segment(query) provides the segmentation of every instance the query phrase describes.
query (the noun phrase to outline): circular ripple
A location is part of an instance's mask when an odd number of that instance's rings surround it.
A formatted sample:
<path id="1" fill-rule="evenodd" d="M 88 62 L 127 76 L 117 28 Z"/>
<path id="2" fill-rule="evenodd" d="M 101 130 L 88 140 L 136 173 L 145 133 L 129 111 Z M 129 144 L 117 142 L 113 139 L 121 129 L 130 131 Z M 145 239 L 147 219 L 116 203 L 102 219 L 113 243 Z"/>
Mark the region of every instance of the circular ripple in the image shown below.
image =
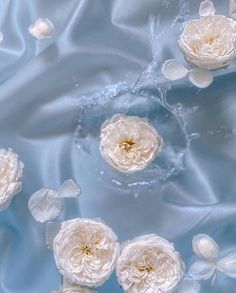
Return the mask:
<path id="1" fill-rule="evenodd" d="M 139 188 L 144 186 L 149 188 L 161 181 L 166 181 L 172 175 L 177 174 L 184 169 L 184 157 L 188 144 L 188 136 L 185 131 L 183 122 L 177 110 L 163 103 L 159 97 L 152 94 L 145 93 L 132 93 L 127 91 L 126 93 L 118 94 L 107 102 L 102 104 L 96 101 L 88 107 L 82 107 L 79 122 L 76 133 L 76 143 L 80 151 L 78 155 L 84 156 L 91 161 L 92 167 L 90 172 L 96 172 L 98 177 L 103 180 L 104 184 L 109 184 L 125 191 L 132 189 L 138 190 Z M 156 128 L 158 132 L 163 138 L 164 144 L 161 154 L 144 170 L 131 174 L 124 174 L 111 168 L 104 160 L 101 155 L 99 150 L 100 138 L 100 129 L 103 122 L 107 119 L 112 117 L 115 113 L 122 113 L 126 115 L 131 115 L 135 116 L 146 117 L 151 124 Z"/>

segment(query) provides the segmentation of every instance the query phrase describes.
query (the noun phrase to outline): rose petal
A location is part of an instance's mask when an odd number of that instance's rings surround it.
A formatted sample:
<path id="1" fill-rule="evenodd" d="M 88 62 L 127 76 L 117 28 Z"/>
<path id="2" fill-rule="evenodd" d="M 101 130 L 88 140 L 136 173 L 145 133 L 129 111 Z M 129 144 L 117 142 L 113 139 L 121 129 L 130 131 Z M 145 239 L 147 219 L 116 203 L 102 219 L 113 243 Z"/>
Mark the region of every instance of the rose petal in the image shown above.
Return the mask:
<path id="1" fill-rule="evenodd" d="M 46 245 L 48 249 L 53 250 L 53 241 L 59 231 L 60 231 L 61 225 L 59 222 L 48 222 L 46 225 L 45 235 L 45 239 Z"/>
<path id="2" fill-rule="evenodd" d="M 194 263 L 193 263 L 190 268 L 189 270 L 189 274 L 193 279 L 198 280 L 206 280 L 212 277 L 215 271 L 215 265 L 212 263 L 207 262 L 203 261 L 198 261 Z"/>
<path id="3" fill-rule="evenodd" d="M 192 279 L 188 279 L 186 278 L 182 280 L 180 284 L 178 289 L 178 293 L 199 293 L 200 291 L 200 286 L 199 282 L 196 281 Z"/>
<path id="4" fill-rule="evenodd" d="M 198 68 L 194 68 L 190 70 L 189 69 L 188 76 L 189 79 L 196 87 L 201 88 L 205 88 L 209 86 L 210 86 L 213 81 L 213 75 L 211 71 L 203 69 Z"/>
<path id="5" fill-rule="evenodd" d="M 207 1 L 202 1 L 200 5 L 199 11 L 199 15 L 203 17 L 210 15 L 214 15 L 216 11 L 215 12 L 215 8 L 214 5 L 212 1 L 206 0 Z"/>
<path id="6" fill-rule="evenodd" d="M 192 242 L 193 250 L 197 256 L 204 259 L 208 261 L 213 261 L 218 257 L 219 253 L 219 247 L 215 240 L 210 237 L 209 235 L 205 234 L 199 234 L 195 236 L 194 235 Z"/>
<path id="7" fill-rule="evenodd" d="M 217 268 L 226 275 L 232 278 L 236 278 L 236 252 L 235 252 L 228 255 L 222 259 L 217 262 Z"/>
<path id="8" fill-rule="evenodd" d="M 166 61 L 165 61 L 162 67 L 162 73 L 166 79 L 172 80 L 173 81 L 181 79 L 187 76 L 188 70 L 181 64 L 175 59 L 170 59 Z"/>
<path id="9" fill-rule="evenodd" d="M 28 29 L 30 34 L 34 36 L 35 38 L 40 39 L 51 38 L 54 33 L 54 26 L 52 22 L 49 19 L 45 18 L 39 18 L 36 22 L 30 25 Z"/>
<path id="10" fill-rule="evenodd" d="M 73 181 L 74 180 L 69 179 L 65 181 L 64 181 L 58 192 L 58 197 L 63 198 L 76 198 L 80 195 L 81 191 L 80 187 Z"/>
<path id="11" fill-rule="evenodd" d="M 35 220 L 41 222 L 41 223 L 55 219 L 60 213 L 62 210 L 63 199 L 57 197 L 57 192 L 54 190 L 42 188 L 33 194 L 29 200 L 28 205 L 30 211 Z"/>
<path id="12" fill-rule="evenodd" d="M 0 44 L 3 40 L 3 34 L 4 33 L 0 32 Z"/>

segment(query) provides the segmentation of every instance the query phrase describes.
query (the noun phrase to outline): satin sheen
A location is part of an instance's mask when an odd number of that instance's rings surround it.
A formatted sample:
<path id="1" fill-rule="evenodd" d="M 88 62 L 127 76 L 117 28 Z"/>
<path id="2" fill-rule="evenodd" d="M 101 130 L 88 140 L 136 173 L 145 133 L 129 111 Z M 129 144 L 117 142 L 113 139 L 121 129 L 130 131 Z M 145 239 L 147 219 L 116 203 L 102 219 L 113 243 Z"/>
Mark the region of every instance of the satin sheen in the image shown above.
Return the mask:
<path id="1" fill-rule="evenodd" d="M 0 46 L 0 135 L 1 147 L 14 149 L 25 164 L 23 189 L 13 200 L 11 206 L 0 214 L 0 293 L 49 293 L 60 286 L 62 281 L 55 264 L 52 251 L 47 250 L 45 243 L 45 225 L 36 222 L 30 214 L 27 205 L 29 197 L 42 187 L 57 189 L 65 179 L 71 178 L 81 185 L 82 193 L 79 199 L 68 200 L 58 220 L 67 220 L 77 217 L 102 218 L 114 231 L 122 241 L 144 234 L 155 233 L 175 243 L 175 247 L 182 255 L 187 265 L 193 256 L 191 240 L 194 235 L 204 233 L 211 235 L 220 246 L 223 254 L 236 249 L 236 205 L 235 192 L 236 158 L 235 152 L 236 136 L 235 61 L 228 69 L 215 72 L 214 82 L 208 89 L 198 90 L 186 80 L 171 82 L 165 80 L 161 73 L 161 64 L 168 59 L 184 60 L 177 46 L 177 39 L 187 21 L 198 16 L 199 0 L 103 0 L 99 1 L 77 0 L 5 0 L 0 3 L 1 29 L 5 37 Z M 157 65 L 155 85 L 172 86 L 166 94 L 169 105 L 180 103 L 185 107 L 197 109 L 186 117 L 187 133 L 198 133 L 198 139 L 193 140 L 186 153 L 184 169 L 153 188 L 143 188 L 136 199 L 132 189 L 115 188 L 109 181 L 98 177 L 98 170 L 104 162 L 88 155 L 82 155 L 82 151 L 75 145 L 74 137 L 82 97 L 94 94 L 107 86 L 121 82 L 135 83 L 139 76 L 152 61 L 153 54 Z M 28 33 L 28 26 L 40 17 L 51 19 L 55 27 L 55 35 L 50 39 L 38 41 Z M 223 293 L 234 292 L 236 281 L 228 278 L 224 279 L 219 276 L 213 288 L 208 280 L 202 282 L 202 292 L 213 293 Z M 101 289 L 98 293 L 123 293 L 114 275 Z M 215 0 L 216 14 L 229 15 L 229 1 Z M 151 37 L 149 23 L 151 14 L 158 19 L 157 39 Z M 145 108 L 134 100 L 123 104 L 124 108 L 135 107 L 135 115 L 144 114 Z M 95 116 L 91 130 L 97 126 Z M 175 131 L 175 138 L 179 139 L 179 133 Z"/>

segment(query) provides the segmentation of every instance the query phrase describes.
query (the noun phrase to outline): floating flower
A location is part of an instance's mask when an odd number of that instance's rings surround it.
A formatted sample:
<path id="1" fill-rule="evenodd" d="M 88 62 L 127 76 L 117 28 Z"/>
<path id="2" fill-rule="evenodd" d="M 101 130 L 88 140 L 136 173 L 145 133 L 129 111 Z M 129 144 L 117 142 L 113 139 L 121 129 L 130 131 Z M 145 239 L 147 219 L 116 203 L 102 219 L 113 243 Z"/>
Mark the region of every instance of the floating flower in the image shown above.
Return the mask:
<path id="1" fill-rule="evenodd" d="M 2 149 L 4 148 L 0 149 L 0 211 L 6 208 L 10 205 L 13 196 L 20 192 L 22 188 L 22 184 L 23 170 L 24 165 L 20 160 L 19 162 L 18 155 L 11 149 Z"/>
<path id="2" fill-rule="evenodd" d="M 135 172 L 143 169 L 160 153 L 162 145 L 162 140 L 155 128 L 150 125 L 146 119 L 134 116 L 127 116 L 120 114 L 116 114 L 111 119 L 104 122 L 101 128 L 101 135 L 100 150 L 102 155 L 106 162 L 116 169 L 122 172 Z"/>
<path id="3" fill-rule="evenodd" d="M 168 292 L 176 287 L 176 286 L 183 277 L 184 265 L 179 254 L 175 249 L 173 245 L 166 240 L 156 235 L 152 234 L 139 237 L 127 243 L 124 247 L 117 263 L 117 276 L 120 284 L 126 293 L 149 293 Z"/>
<path id="4" fill-rule="evenodd" d="M 55 219 L 61 213 L 63 206 L 63 198 L 75 198 L 79 196 L 81 191 L 79 186 L 70 179 L 64 182 L 58 191 L 51 189 L 43 188 L 35 192 L 30 198 L 28 204 L 29 209 L 31 213 L 35 220 L 42 223 L 48 221 Z"/>
<path id="5" fill-rule="evenodd" d="M 49 19 L 45 18 L 39 18 L 36 22 L 30 25 L 28 29 L 31 35 L 38 39 L 51 38 L 54 33 L 54 26 L 52 22 Z"/>
<path id="6" fill-rule="evenodd" d="M 55 261 L 60 273 L 71 283 L 83 286 L 95 288 L 100 286 L 109 278 L 113 271 L 119 254 L 119 244 L 117 241 L 117 237 L 109 227 L 102 223 L 89 219 L 73 219 L 75 220 L 66 221 L 62 223 L 61 229 L 54 239 L 53 245 Z"/>
<path id="7" fill-rule="evenodd" d="M 189 270 L 189 274 L 193 279 L 198 280 L 205 280 L 209 279 L 213 277 L 213 282 L 216 275 L 216 270 L 220 271 L 227 276 L 232 278 L 236 278 L 236 252 L 228 254 L 223 258 L 219 260 L 219 247 L 215 241 L 209 235 L 203 234 L 198 234 L 193 239 L 193 249 L 196 255 L 199 256 L 200 260 L 198 260 L 192 264 Z"/>
<path id="8" fill-rule="evenodd" d="M 192 63 L 201 68 L 211 70 L 221 68 L 228 66 L 231 62 L 236 56 L 236 22 L 231 19 L 224 16 L 218 15 L 210 15 L 205 17 L 204 17 L 190 21 L 185 28 L 179 40 L 179 44 L 180 48 L 188 61 Z"/>

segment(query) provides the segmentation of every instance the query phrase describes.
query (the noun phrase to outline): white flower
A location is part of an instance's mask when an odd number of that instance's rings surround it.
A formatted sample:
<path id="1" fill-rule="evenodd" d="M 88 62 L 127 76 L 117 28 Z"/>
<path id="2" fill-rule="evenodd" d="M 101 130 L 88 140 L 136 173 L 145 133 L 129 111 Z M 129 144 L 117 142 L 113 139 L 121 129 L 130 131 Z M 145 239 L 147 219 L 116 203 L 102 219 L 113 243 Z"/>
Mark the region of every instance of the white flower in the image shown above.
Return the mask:
<path id="1" fill-rule="evenodd" d="M 220 68 L 228 66 L 231 62 L 236 56 L 236 22 L 231 19 L 224 16 L 218 15 L 210 15 L 202 18 L 193 20 L 187 24 L 179 40 L 179 45 L 187 60 L 199 67 L 205 69 L 211 70 Z"/>
<path id="2" fill-rule="evenodd" d="M 21 191 L 22 187 L 23 168 L 24 166 L 22 162 L 18 160 L 18 155 L 11 149 L 0 149 L 0 211 L 8 207 L 9 206 L 14 195 L 15 195 Z"/>
<path id="3" fill-rule="evenodd" d="M 80 285 L 81 286 L 91 287 L 95 288 L 100 286 L 109 278 L 113 271 L 119 254 L 119 244 L 117 241 L 117 237 L 111 229 L 102 223 L 89 219 L 73 219 L 75 220 L 66 221 L 62 223 L 61 229 L 55 238 L 53 244 L 55 261 L 60 273 L 71 283 Z"/>
<path id="4" fill-rule="evenodd" d="M 126 293 L 151 293 L 168 292 L 176 287 L 176 286 L 183 277 L 184 265 L 179 254 L 175 249 L 173 245 L 166 240 L 156 235 L 152 234 L 139 237 L 130 242 L 125 245 L 119 258 L 117 264 L 117 276 L 120 284 Z"/>
<path id="5" fill-rule="evenodd" d="M 64 287 L 63 289 L 63 287 L 56 291 L 55 290 L 51 293 L 95 293 L 97 292 L 93 290 L 88 288 L 78 286 L 74 285 L 70 285 L 72 286 Z"/>
<path id="6" fill-rule="evenodd" d="M 30 25 L 28 29 L 31 35 L 38 39 L 51 38 L 54 33 L 54 28 L 53 24 L 49 19 L 43 18 L 39 18 L 36 22 Z"/>
<path id="7" fill-rule="evenodd" d="M 150 125 L 146 119 L 134 116 L 127 116 L 120 114 L 115 114 L 110 120 L 106 120 L 101 127 L 100 144 L 100 150 L 102 155 L 106 162 L 116 169 L 122 172 L 135 172 L 143 169 L 161 152 L 162 140 L 155 128 Z"/>
<path id="8" fill-rule="evenodd" d="M 227 276 L 232 278 L 236 278 L 236 252 L 228 254 L 223 258 L 218 260 L 220 252 L 219 251 L 219 247 L 215 241 L 209 235 L 203 234 L 198 234 L 193 239 L 193 249 L 196 254 L 201 258 L 192 264 L 189 270 L 189 274 L 193 279 L 198 280 L 205 280 L 209 279 L 213 277 L 213 282 L 215 281 L 216 273 L 215 275 L 217 269 Z"/>

